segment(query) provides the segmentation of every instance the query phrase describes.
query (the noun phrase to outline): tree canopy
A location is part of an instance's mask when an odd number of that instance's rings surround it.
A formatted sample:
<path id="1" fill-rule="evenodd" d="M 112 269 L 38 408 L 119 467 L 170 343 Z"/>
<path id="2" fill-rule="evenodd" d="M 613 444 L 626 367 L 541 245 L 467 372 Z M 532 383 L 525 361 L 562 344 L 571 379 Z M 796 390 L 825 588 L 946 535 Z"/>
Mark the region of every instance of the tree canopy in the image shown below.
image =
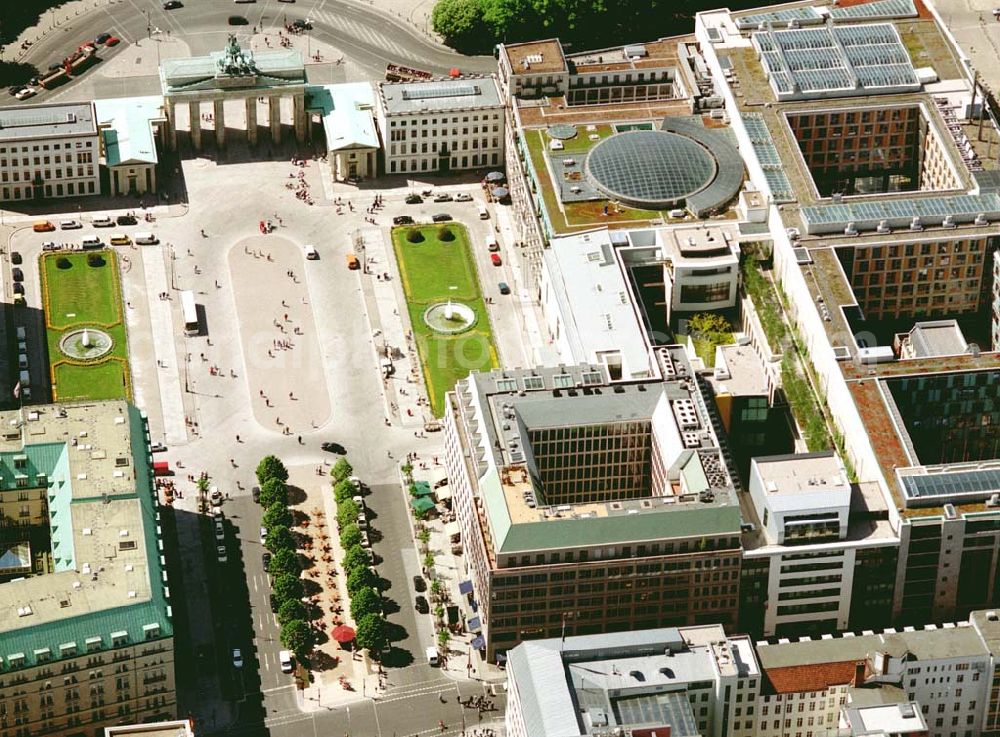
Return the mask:
<path id="1" fill-rule="evenodd" d="M 281 604 L 277 614 L 279 623 L 286 623 L 293 620 L 305 620 L 306 616 L 306 609 L 303 603 L 297 599 L 288 599 Z"/>
<path id="2" fill-rule="evenodd" d="M 291 574 L 296 576 L 300 573 L 301 568 L 298 556 L 292 549 L 283 549 L 277 551 L 273 554 L 268 566 L 268 572 L 273 576 L 277 576 L 283 574 Z"/>
<path id="3" fill-rule="evenodd" d="M 376 581 L 376 577 L 369 568 L 359 568 L 350 572 L 347 578 L 347 585 L 348 593 L 351 597 L 357 592 L 367 587 L 373 587 Z"/>
<path id="4" fill-rule="evenodd" d="M 380 614 L 382 610 L 382 600 L 378 593 L 372 587 L 366 586 L 356 590 L 350 599 L 350 608 L 351 614 L 355 621 L 358 621 L 368 614 Z"/>
<path id="5" fill-rule="evenodd" d="M 366 550 L 359 545 L 355 545 L 348 549 L 345 554 L 343 560 L 343 565 L 348 574 L 359 569 L 367 569 L 371 564 L 371 557 L 367 550 Z"/>
<path id="6" fill-rule="evenodd" d="M 265 542 L 265 546 L 270 552 L 275 553 L 282 550 L 295 550 L 295 543 L 291 532 L 288 527 L 279 525 L 269 529 Z"/>
<path id="7" fill-rule="evenodd" d="M 283 623 L 280 632 L 280 639 L 283 645 L 294 653 L 300 660 L 311 651 L 315 642 L 315 633 L 308 623 L 300 619 L 294 619 Z"/>
<path id="8" fill-rule="evenodd" d="M 345 550 L 351 549 L 352 547 L 360 545 L 361 541 L 361 531 L 357 524 L 351 523 L 342 528 L 340 534 L 341 547 Z"/>
<path id="9" fill-rule="evenodd" d="M 351 476 L 353 472 L 353 468 L 346 458 L 341 458 L 336 461 L 331 470 L 331 474 L 332 478 L 339 482 L 344 480 Z"/>
<path id="10" fill-rule="evenodd" d="M 266 509 L 274 504 L 288 505 L 288 492 L 285 482 L 277 478 L 271 478 L 263 482 L 262 481 L 259 501 L 262 507 Z"/>
<path id="11" fill-rule="evenodd" d="M 715 6 L 703 0 L 546 0 L 438 0 L 432 13 L 433 29 L 442 36 L 447 44 L 465 53 L 489 53 L 497 42 L 510 43 L 557 37 L 565 44 L 571 44 L 574 50 L 598 49 L 626 43 L 636 43 L 691 32 L 695 13 Z M 760 0 L 733 0 L 726 5 L 733 10 L 758 6 Z"/>
<path id="12" fill-rule="evenodd" d="M 267 507 L 263 515 L 261 524 L 268 529 L 279 526 L 290 527 L 293 521 L 292 514 L 288 507 L 278 502 L 275 502 Z"/>
<path id="13" fill-rule="evenodd" d="M 347 500 L 350 500 L 357 492 L 355 486 L 351 483 L 349 479 L 343 479 L 335 484 L 333 489 L 335 500 L 338 505 Z"/>
<path id="14" fill-rule="evenodd" d="M 256 469 L 256 475 L 259 482 L 262 485 L 270 479 L 276 478 L 283 482 L 287 482 L 289 475 L 287 469 L 279 458 L 273 455 L 266 455 L 259 463 Z"/>
<path id="15" fill-rule="evenodd" d="M 353 500 L 349 499 L 337 505 L 337 521 L 338 525 L 341 529 L 352 523 L 356 523 L 357 517 L 360 511 L 358 506 Z"/>
<path id="16" fill-rule="evenodd" d="M 381 652 L 388 643 L 386 622 L 379 614 L 367 614 L 357 621 L 356 632 L 356 642 L 359 647 L 374 652 Z"/>
<path id="17" fill-rule="evenodd" d="M 297 600 L 301 598 L 303 593 L 303 588 L 301 579 L 297 576 L 285 573 L 275 577 L 272 583 L 272 590 L 275 596 L 282 604 L 290 600 Z"/>

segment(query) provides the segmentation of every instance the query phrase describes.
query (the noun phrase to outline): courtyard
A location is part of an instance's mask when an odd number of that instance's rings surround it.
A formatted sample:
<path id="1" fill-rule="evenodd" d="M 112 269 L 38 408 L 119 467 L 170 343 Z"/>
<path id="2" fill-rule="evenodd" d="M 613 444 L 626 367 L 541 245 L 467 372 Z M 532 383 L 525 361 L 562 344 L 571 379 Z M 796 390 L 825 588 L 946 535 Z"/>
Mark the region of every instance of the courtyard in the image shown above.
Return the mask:
<path id="1" fill-rule="evenodd" d="M 434 415 L 439 417 L 443 412 L 445 394 L 459 381 L 475 370 L 487 371 L 498 366 L 499 362 L 465 227 L 454 222 L 441 226 L 435 225 L 398 228 L 393 231 L 392 239 L 425 382 Z"/>
<path id="2" fill-rule="evenodd" d="M 109 251 L 45 254 L 39 259 L 53 397 L 57 401 L 131 398 L 131 386 L 128 362 L 127 337 L 123 316 L 117 253 Z"/>

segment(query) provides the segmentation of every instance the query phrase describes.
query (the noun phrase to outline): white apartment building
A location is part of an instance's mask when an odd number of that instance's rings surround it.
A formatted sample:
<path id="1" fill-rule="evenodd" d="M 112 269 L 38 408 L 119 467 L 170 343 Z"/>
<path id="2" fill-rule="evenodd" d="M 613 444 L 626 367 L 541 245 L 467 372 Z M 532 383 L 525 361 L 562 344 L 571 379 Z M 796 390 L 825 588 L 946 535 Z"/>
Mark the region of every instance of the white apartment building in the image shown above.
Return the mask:
<path id="1" fill-rule="evenodd" d="M 821 639 L 804 638 L 797 642 L 758 643 L 756 652 L 763 675 L 755 737 L 828 737 L 837 734 L 843 709 L 858 705 L 916 702 L 931 737 L 973 737 L 981 732 L 989 691 L 993 657 L 977 629 L 967 623 L 915 630 L 908 627 L 903 631 L 887 630 L 881 634 L 825 636 Z"/>
<path id="2" fill-rule="evenodd" d="M 100 139 L 93 104 L 87 103 L 61 103 L 0 108 L 0 201 L 18 201 L 100 194 Z"/>
<path id="3" fill-rule="evenodd" d="M 483 76 L 396 83 L 378 82 L 378 122 L 382 137 L 385 174 L 429 173 L 503 166 L 504 160 L 504 136 L 505 114 L 495 76 Z"/>
<path id="4" fill-rule="evenodd" d="M 745 596 L 744 619 L 748 631 L 783 636 L 843 631 L 857 624 L 868 626 L 870 620 L 857 618 L 862 615 L 876 616 L 880 605 L 887 612 L 898 543 L 887 520 L 867 519 L 851 522 L 852 487 L 839 456 L 831 451 L 755 458 L 751 462 L 748 493 L 742 496 L 744 519 L 752 521 L 743 536 L 746 566 L 741 593 Z"/>
<path id="5" fill-rule="evenodd" d="M 572 737 L 578 735 L 625 735 L 636 729 L 647 735 L 669 734 L 673 737 L 752 737 L 754 724 L 753 713 L 762 682 L 750 639 L 727 636 L 720 624 L 537 640 L 523 643 L 510 651 L 507 672 L 508 695 L 506 721 L 507 737 Z"/>

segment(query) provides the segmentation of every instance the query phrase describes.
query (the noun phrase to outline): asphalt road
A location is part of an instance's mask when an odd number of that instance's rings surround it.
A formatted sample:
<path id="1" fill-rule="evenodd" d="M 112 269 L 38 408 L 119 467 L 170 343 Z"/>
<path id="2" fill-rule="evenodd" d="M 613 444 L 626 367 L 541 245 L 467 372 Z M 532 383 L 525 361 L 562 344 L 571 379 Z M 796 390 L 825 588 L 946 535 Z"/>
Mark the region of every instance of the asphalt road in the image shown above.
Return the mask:
<path id="1" fill-rule="evenodd" d="M 345 0 L 298 0 L 293 4 L 269 0 L 237 5 L 230 0 L 186 0 L 184 8 L 165 12 L 161 0 L 124 0 L 99 8 L 47 29 L 41 40 L 33 45 L 23 60 L 33 64 L 41 71 L 58 62 L 83 42 L 105 32 L 117 35 L 128 43 L 147 43 L 149 32 L 157 30 L 185 41 L 194 56 L 222 49 L 229 34 L 235 33 L 245 45 L 254 25 L 274 32 L 296 18 L 309 18 L 313 24 L 312 37 L 340 50 L 364 79 L 381 79 L 388 62 L 415 67 L 443 75 L 456 66 L 464 72 L 494 73 L 497 64 L 491 56 L 463 56 L 435 43 L 395 17 Z M 112 96 L 159 93 L 159 82 L 155 76 L 95 81 L 94 95 Z M 78 80 L 33 98 L 32 102 L 40 102 L 49 97 L 67 98 L 65 92 L 89 79 L 91 75 L 83 75 Z M 245 16 L 249 25 L 230 26 L 227 19 L 233 15 Z M 106 61 L 120 51 L 121 47 L 101 50 L 101 57 Z"/>

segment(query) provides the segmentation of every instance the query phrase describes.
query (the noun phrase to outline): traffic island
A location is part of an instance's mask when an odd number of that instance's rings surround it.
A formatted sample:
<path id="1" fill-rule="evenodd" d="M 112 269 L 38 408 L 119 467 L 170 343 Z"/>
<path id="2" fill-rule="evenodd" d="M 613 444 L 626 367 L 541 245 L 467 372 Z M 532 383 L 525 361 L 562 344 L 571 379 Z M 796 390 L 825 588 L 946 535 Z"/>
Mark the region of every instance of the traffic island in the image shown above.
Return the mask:
<path id="1" fill-rule="evenodd" d="M 43 254 L 40 260 L 40 269 L 53 401 L 131 399 L 131 381 L 128 360 L 127 335 L 123 314 L 117 255 L 111 251 L 94 251 L 87 253 L 83 252 Z"/>
<path id="2" fill-rule="evenodd" d="M 392 238 L 411 325 L 432 410 L 435 416 L 442 415 L 445 394 L 472 371 L 489 371 L 499 365 L 488 317 L 479 287 L 476 267 L 470 251 L 468 234 L 464 226 L 453 223 L 395 228 Z"/>

